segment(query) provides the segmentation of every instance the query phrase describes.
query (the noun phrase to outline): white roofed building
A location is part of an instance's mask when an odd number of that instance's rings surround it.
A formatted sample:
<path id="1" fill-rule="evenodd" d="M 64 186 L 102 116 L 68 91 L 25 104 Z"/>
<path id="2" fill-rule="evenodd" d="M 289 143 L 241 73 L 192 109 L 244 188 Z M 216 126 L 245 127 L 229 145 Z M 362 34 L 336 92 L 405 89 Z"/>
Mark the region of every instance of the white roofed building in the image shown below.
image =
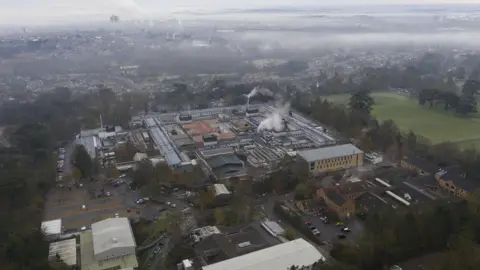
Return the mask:
<path id="1" fill-rule="evenodd" d="M 231 193 L 224 184 L 214 184 L 215 196 L 227 195 L 227 196 L 231 194 Z"/>
<path id="2" fill-rule="evenodd" d="M 292 241 L 277 245 L 257 251 L 249 253 L 245 255 L 223 261 L 203 267 L 202 270 L 258 270 L 273 269 L 277 270 L 290 269 L 291 266 L 308 267 L 321 260 L 325 260 L 325 257 L 313 246 L 303 239 L 297 239 Z"/>
<path id="3" fill-rule="evenodd" d="M 59 238 L 62 233 L 62 220 L 60 219 L 54 219 L 56 220 L 45 221 L 41 223 L 41 228 L 44 234 L 48 240 L 53 240 Z"/>
<path id="4" fill-rule="evenodd" d="M 73 239 L 69 239 L 56 242 L 50 243 L 49 248 L 49 260 L 53 261 L 57 259 L 57 254 L 63 262 L 69 266 L 74 266 L 78 263 L 77 262 L 76 239 L 74 237 Z"/>
<path id="5" fill-rule="evenodd" d="M 93 270 L 100 270 L 113 268 L 118 269 L 131 267 L 136 268 L 138 264 L 135 253 L 136 245 L 133 233 L 128 218 L 109 218 L 91 225 L 91 232 L 85 232 L 80 237 L 81 263 L 82 269 Z"/>
<path id="6" fill-rule="evenodd" d="M 104 260 L 117 257 L 134 254 L 136 245 L 132 230 L 130 226 L 130 221 L 126 218 L 110 218 L 93 224 L 92 223 L 93 245 L 96 260 Z"/>

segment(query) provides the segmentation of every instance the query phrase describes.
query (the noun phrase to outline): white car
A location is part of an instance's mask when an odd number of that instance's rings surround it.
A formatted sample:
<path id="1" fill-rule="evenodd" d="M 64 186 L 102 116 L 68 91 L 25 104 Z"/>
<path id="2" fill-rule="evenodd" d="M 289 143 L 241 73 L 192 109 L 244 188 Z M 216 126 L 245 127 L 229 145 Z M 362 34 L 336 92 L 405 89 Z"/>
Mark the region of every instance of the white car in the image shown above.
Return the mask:
<path id="1" fill-rule="evenodd" d="M 115 213 L 114 217 L 115 215 L 115 218 L 119 218 L 119 213 Z"/>
<path id="2" fill-rule="evenodd" d="M 169 206 L 172 204 L 170 203 L 172 202 L 168 201 L 165 203 Z"/>
<path id="3" fill-rule="evenodd" d="M 86 205 L 82 205 L 81 209 L 84 210 L 86 210 Z"/>
<path id="4" fill-rule="evenodd" d="M 173 208 L 176 208 L 176 205 L 175 204 L 171 204 L 172 209 Z"/>
<path id="5" fill-rule="evenodd" d="M 111 196 L 111 193 L 110 192 L 106 192 L 106 196 Z"/>

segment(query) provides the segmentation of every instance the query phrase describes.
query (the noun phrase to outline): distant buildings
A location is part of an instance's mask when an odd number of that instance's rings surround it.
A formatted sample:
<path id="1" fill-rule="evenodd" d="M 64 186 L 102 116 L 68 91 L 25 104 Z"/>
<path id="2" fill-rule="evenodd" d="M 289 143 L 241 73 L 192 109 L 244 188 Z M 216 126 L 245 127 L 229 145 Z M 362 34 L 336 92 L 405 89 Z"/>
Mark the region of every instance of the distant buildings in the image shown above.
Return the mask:
<path id="1" fill-rule="evenodd" d="M 309 150 L 299 151 L 297 155 L 299 163 L 307 167 L 309 172 L 313 175 L 356 167 L 363 166 L 364 152 L 351 144 L 332 146 Z"/>

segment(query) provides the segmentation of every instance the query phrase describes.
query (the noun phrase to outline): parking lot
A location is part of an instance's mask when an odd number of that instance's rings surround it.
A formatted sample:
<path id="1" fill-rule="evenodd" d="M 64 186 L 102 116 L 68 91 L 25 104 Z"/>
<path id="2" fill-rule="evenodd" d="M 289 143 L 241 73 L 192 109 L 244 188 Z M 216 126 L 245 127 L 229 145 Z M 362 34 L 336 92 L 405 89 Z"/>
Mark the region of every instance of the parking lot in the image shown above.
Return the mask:
<path id="1" fill-rule="evenodd" d="M 336 242 L 341 241 L 348 241 L 352 243 L 356 240 L 358 236 L 363 230 L 363 225 L 358 219 L 354 218 L 344 221 L 342 226 L 336 224 L 336 222 L 332 222 L 328 224 L 326 224 L 321 220 L 321 216 L 310 216 L 304 215 L 303 218 L 305 222 L 309 221 L 314 227 L 320 231 L 319 239 L 326 242 L 330 245 Z M 345 227 L 351 231 L 349 232 L 344 232 L 340 231 Z M 342 234 L 346 236 L 344 239 L 340 239 L 337 235 Z"/>
<path id="2" fill-rule="evenodd" d="M 187 203 L 181 198 L 174 196 L 161 197 L 161 201 L 176 205 L 173 207 L 150 201 L 142 204 L 137 204 L 136 201 L 142 197 L 139 191 L 131 190 L 127 187 L 129 181 L 126 177 L 121 185 L 112 185 L 105 181 L 85 181 L 78 185 L 71 184 L 55 188 L 48 194 L 45 206 L 45 215 L 44 220 L 61 219 L 65 230 L 77 230 L 85 226 L 89 226 L 93 223 L 106 218 L 113 217 L 117 214 L 122 217 L 141 217 L 149 219 L 154 219 L 160 214 L 158 210 L 165 207 L 171 211 L 181 211 L 188 207 Z"/>

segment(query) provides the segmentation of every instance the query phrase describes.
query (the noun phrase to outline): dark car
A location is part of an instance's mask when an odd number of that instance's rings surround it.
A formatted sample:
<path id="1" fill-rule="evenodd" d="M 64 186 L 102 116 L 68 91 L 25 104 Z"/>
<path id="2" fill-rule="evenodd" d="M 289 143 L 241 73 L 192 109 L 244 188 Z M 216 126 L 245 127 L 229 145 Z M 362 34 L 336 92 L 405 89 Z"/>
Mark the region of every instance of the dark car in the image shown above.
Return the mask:
<path id="1" fill-rule="evenodd" d="M 344 234 L 339 234 L 337 235 L 339 239 L 345 239 L 346 237 L 346 235 Z"/>

